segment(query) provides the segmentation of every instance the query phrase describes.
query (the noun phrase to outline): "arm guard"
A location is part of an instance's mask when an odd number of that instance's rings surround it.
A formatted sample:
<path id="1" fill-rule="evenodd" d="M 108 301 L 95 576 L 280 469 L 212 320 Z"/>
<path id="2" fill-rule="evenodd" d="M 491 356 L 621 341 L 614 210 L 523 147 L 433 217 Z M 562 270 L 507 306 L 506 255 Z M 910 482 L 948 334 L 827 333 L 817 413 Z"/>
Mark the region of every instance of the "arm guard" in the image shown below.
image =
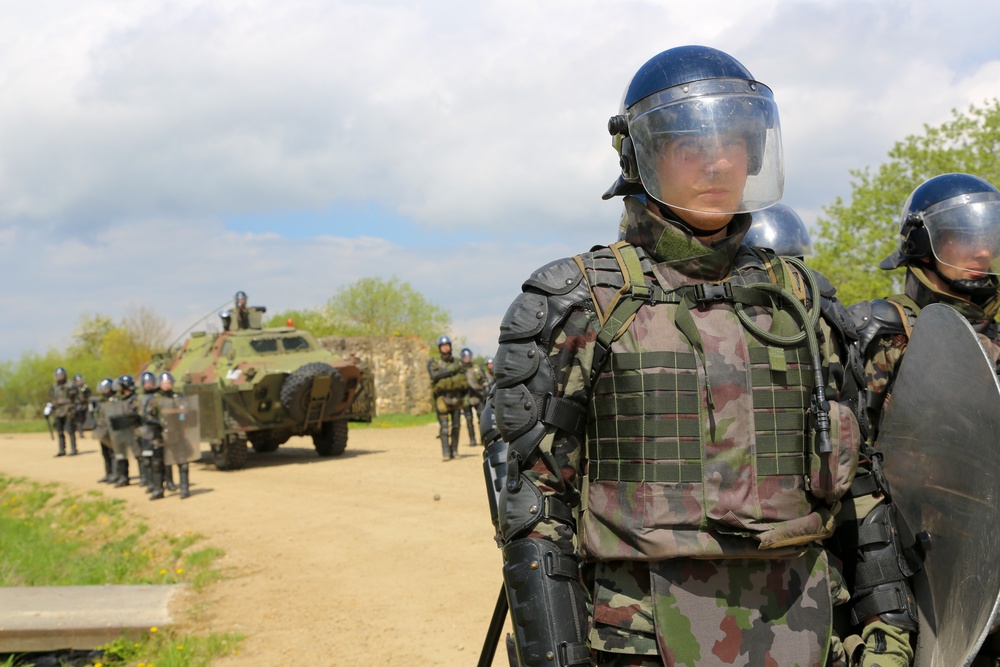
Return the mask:
<path id="1" fill-rule="evenodd" d="M 853 580 L 851 621 L 858 626 L 870 618 L 877 617 L 886 624 L 912 632 L 917 630 L 917 608 L 909 580 L 920 568 L 922 563 L 916 549 L 903 549 L 897 528 L 895 506 L 887 502 L 881 502 L 862 521 L 845 523 L 840 530 L 856 526 L 856 564 Z"/>
<path id="2" fill-rule="evenodd" d="M 509 308 L 501 324 L 500 345 L 495 361 L 496 391 L 487 399 L 481 419 L 481 431 L 486 442 L 484 468 L 497 542 L 503 548 L 504 574 L 518 660 L 521 665 L 588 665 L 586 595 L 579 577 L 578 559 L 566 551 L 570 545 L 530 535 L 540 521 L 575 531 L 575 522 L 570 503 L 576 501 L 576 488 L 566 488 L 556 494 L 544 493 L 526 472 L 539 461 L 538 444 L 548 435 L 580 439 L 585 423 L 585 406 L 559 395 L 557 372 L 549 358 L 554 332 L 566 319 L 573 306 L 589 299 L 589 291 L 574 261 L 564 260 L 544 266 L 525 283 L 523 292 Z M 559 468 L 546 458 L 546 464 L 553 475 L 560 475 Z"/>

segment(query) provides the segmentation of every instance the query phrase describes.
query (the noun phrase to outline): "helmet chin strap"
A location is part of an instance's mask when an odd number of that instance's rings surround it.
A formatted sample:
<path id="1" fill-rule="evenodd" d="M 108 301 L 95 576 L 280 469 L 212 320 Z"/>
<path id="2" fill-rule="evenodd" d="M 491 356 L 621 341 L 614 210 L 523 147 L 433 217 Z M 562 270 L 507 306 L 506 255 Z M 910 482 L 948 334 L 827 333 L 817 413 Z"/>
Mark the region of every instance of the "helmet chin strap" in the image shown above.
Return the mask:
<path id="1" fill-rule="evenodd" d="M 945 276 L 939 269 L 936 261 L 932 261 L 928 267 L 939 278 L 954 292 L 971 297 L 974 303 L 978 300 L 987 299 L 996 295 L 1000 284 L 1000 279 L 994 275 L 989 275 L 976 279 L 951 279 Z"/>

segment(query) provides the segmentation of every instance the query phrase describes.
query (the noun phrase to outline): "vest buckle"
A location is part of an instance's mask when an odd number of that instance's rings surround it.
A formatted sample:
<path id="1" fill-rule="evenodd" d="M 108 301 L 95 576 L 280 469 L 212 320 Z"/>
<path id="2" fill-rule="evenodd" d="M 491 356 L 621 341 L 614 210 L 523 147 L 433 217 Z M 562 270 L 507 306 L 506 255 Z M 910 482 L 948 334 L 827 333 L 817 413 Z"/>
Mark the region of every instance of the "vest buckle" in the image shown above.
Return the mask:
<path id="1" fill-rule="evenodd" d="M 733 300 L 732 284 L 727 282 L 721 284 L 703 283 L 695 286 L 695 300 L 699 305 L 709 303 Z"/>

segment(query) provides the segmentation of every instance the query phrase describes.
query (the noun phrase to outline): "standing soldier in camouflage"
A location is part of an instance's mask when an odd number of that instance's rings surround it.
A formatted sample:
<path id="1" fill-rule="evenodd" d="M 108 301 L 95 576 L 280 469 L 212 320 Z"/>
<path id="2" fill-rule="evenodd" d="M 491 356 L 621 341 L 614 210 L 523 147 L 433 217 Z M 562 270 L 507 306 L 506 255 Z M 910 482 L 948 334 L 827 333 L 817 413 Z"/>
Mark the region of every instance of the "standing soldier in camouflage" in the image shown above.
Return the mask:
<path id="1" fill-rule="evenodd" d="M 118 395 L 111 398 L 105 407 L 107 412 L 111 439 L 114 450 L 115 476 L 113 485 L 117 488 L 130 485 L 130 478 L 128 457 L 131 452 L 138 459 L 140 455 L 134 430 L 142 423 L 138 413 L 138 399 L 135 393 L 135 383 L 132 375 L 124 374 L 117 379 Z"/>
<path id="2" fill-rule="evenodd" d="M 92 392 L 81 374 L 74 375 L 74 383 L 77 389 L 77 400 L 74 406 L 74 416 L 75 428 L 78 432 L 80 437 L 84 438 L 84 428 L 89 414 Z"/>
<path id="3" fill-rule="evenodd" d="M 467 386 L 467 380 L 463 363 L 453 356 L 451 339 L 446 335 L 438 337 L 437 346 L 441 357 L 428 360 L 428 370 L 432 384 L 435 407 L 440 427 L 439 435 L 442 448 L 442 461 L 449 461 L 457 456 L 460 427 L 460 417 Z"/>
<path id="4" fill-rule="evenodd" d="M 57 457 L 66 455 L 66 437 L 68 433 L 70 448 L 70 455 L 77 455 L 75 411 L 75 406 L 78 400 L 78 391 L 76 385 L 68 382 L 65 368 L 57 367 L 54 372 L 54 383 L 50 386 L 49 397 L 49 402 L 53 405 L 51 414 L 54 428 L 58 437 L 58 448 Z"/>
<path id="5" fill-rule="evenodd" d="M 159 392 L 152 402 L 145 418 L 155 429 L 153 468 L 154 490 L 151 496 L 151 500 L 164 498 L 163 481 L 170 479 L 170 470 L 172 465 L 178 465 L 180 485 L 180 498 L 185 499 L 190 496 L 189 461 L 194 459 L 200 452 L 195 447 L 196 438 L 187 438 L 184 432 L 184 416 L 190 416 L 184 403 L 184 396 L 173 391 L 174 379 L 168 371 L 159 375 Z"/>
<path id="6" fill-rule="evenodd" d="M 147 493 L 153 493 L 154 487 L 154 481 L 152 472 L 153 464 L 155 432 L 154 427 L 147 419 L 151 404 L 158 391 L 156 374 L 146 370 L 140 377 L 140 383 L 143 393 L 139 399 L 138 412 L 142 421 L 136 432 L 139 454 L 137 460 L 140 473 L 140 484 Z"/>
<path id="7" fill-rule="evenodd" d="M 857 386 L 845 372 L 855 331 L 829 283 L 796 260 L 740 246 L 755 211 L 781 198 L 783 173 L 779 118 L 771 92 L 728 54 L 701 46 L 685 46 L 662 52 L 639 69 L 627 88 L 620 111 L 609 123 L 623 174 L 604 197 L 625 196 L 620 242 L 546 265 L 531 275 L 501 323 L 496 369 L 497 390 L 485 407 L 483 425 L 495 418 L 496 430 L 484 453 L 518 665 L 624 665 L 705 667 L 723 665 L 847 665 L 847 652 L 856 665 L 896 667 L 912 660 L 906 632 L 893 629 L 874 613 L 842 644 L 832 633 L 832 607 L 850 597 L 822 541 L 835 533 L 835 513 L 854 478 L 862 437 L 856 416 Z M 863 591 L 854 610 L 868 609 Z"/>
<path id="8" fill-rule="evenodd" d="M 113 378 L 105 378 L 98 384 L 98 401 L 94 409 L 95 427 L 93 433 L 94 438 L 99 441 L 102 458 L 104 463 L 105 475 L 97 481 L 100 483 L 112 483 L 115 479 L 114 452 L 110 437 L 110 429 L 105 408 L 115 393 Z"/>
<path id="9" fill-rule="evenodd" d="M 484 390 L 484 395 L 488 397 L 493 391 L 495 387 L 494 362 L 494 357 L 489 357 L 486 359 L 484 375 L 485 379 Z"/>
<path id="10" fill-rule="evenodd" d="M 473 354 L 470 348 L 463 348 L 460 356 L 466 375 L 468 386 L 462 409 L 470 437 L 470 446 L 476 446 L 479 442 L 476 433 L 475 425 L 479 420 L 481 413 L 482 403 L 485 398 L 485 376 L 482 370 L 473 363 Z"/>
<path id="11" fill-rule="evenodd" d="M 874 438 L 877 445 L 879 423 L 890 395 L 916 320 L 922 309 L 934 303 L 946 304 L 963 315 L 976 332 L 988 356 L 995 364 L 1000 356 L 1000 326 L 996 320 L 1000 305 L 1000 191 L 986 180 L 967 174 L 949 173 L 930 178 L 913 191 L 901 210 L 899 248 L 878 265 L 885 270 L 906 267 L 904 293 L 853 305 L 850 310 L 859 328 L 865 379 L 869 390 L 868 407 Z M 991 634 L 973 663 L 975 667 L 996 666 L 1000 660 L 1000 641 L 997 634 Z"/>

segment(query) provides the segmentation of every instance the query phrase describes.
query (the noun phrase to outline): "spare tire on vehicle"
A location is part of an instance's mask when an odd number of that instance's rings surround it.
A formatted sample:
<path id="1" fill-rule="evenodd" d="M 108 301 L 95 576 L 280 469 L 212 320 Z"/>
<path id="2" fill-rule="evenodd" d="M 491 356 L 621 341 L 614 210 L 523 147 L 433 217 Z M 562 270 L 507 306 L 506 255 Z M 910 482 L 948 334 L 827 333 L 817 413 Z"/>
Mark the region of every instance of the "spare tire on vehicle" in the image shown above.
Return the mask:
<path id="1" fill-rule="evenodd" d="M 321 415 L 312 415 L 312 419 L 325 420 L 336 414 L 344 408 L 345 383 L 340 373 L 334 367 L 322 362 L 314 362 L 303 365 L 285 378 L 280 391 L 280 402 L 292 419 L 300 424 L 306 421 L 314 380 L 321 376 L 331 376 L 328 397 Z"/>

